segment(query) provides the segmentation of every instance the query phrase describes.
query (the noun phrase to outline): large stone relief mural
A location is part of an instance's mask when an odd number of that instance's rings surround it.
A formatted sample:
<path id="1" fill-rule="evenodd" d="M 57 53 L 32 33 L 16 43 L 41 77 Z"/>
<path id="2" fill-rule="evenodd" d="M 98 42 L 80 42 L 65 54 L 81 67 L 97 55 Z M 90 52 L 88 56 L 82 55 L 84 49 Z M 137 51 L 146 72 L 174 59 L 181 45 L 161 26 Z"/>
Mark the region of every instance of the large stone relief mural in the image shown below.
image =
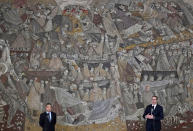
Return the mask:
<path id="1" fill-rule="evenodd" d="M 144 122 L 142 115 L 146 106 L 151 103 L 151 95 L 157 95 L 159 98 L 159 102 L 164 108 L 164 112 L 165 118 L 162 123 L 164 130 L 179 128 L 180 129 L 189 128 L 193 120 L 193 60 L 192 56 L 193 52 L 193 12 L 192 8 L 193 2 L 189 0 L 102 0 L 48 0 L 42 1 L 16 0 L 12 2 L 4 0 L 0 4 L 0 115 L 0 130 L 11 131 L 13 130 L 17 131 L 32 130 L 25 121 L 37 126 L 39 114 L 44 110 L 45 103 L 49 102 L 53 104 L 53 109 L 57 114 L 58 118 L 57 123 L 61 126 L 75 126 L 104 123 L 119 118 L 124 121 L 130 130 L 144 130 Z"/>

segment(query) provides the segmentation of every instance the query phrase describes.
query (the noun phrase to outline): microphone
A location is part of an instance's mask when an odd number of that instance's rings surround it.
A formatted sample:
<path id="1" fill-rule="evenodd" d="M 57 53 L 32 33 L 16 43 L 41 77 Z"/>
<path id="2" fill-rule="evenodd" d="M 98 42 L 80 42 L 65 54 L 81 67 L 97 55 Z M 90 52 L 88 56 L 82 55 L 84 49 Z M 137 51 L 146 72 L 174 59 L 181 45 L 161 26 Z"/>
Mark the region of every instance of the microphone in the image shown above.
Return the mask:
<path id="1" fill-rule="evenodd" d="M 152 105 L 151 111 L 151 115 L 152 115 L 154 108 Z"/>

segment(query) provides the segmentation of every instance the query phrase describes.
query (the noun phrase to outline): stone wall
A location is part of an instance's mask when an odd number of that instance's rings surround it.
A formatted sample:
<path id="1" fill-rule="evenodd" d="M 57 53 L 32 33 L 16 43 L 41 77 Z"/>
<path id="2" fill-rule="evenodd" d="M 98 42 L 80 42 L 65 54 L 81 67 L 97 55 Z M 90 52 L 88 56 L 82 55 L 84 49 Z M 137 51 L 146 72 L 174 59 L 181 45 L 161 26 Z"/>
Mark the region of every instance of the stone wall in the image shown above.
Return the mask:
<path id="1" fill-rule="evenodd" d="M 144 130 L 144 122 L 142 115 L 146 106 L 151 103 L 151 99 L 152 95 L 157 95 L 159 99 L 159 104 L 163 105 L 165 118 L 162 123 L 165 130 L 171 128 L 175 129 L 174 124 L 178 129 L 189 128 L 193 119 L 186 117 L 187 113 L 192 114 L 193 94 L 193 61 L 192 57 L 193 51 L 193 13 L 191 1 L 185 0 L 118 0 L 105 0 L 103 1 L 91 0 L 4 0 L 0 2 L 0 111 L 0 129 L 8 131 L 10 130 L 23 131 L 40 130 L 38 123 L 39 114 L 44 111 L 45 104 L 48 102 L 52 103 L 53 109 L 57 114 L 57 130 L 90 130 L 105 131 L 109 130 L 114 131 L 126 130 L 126 126 L 132 130 Z"/>

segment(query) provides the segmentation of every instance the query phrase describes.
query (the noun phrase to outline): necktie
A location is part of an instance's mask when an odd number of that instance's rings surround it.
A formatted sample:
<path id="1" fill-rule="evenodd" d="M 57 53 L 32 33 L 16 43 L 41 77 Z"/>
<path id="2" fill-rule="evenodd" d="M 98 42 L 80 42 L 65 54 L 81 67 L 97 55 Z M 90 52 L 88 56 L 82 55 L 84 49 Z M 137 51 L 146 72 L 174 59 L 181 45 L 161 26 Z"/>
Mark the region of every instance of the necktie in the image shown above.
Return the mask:
<path id="1" fill-rule="evenodd" d="M 51 112 L 49 112 L 49 120 L 51 123 Z"/>

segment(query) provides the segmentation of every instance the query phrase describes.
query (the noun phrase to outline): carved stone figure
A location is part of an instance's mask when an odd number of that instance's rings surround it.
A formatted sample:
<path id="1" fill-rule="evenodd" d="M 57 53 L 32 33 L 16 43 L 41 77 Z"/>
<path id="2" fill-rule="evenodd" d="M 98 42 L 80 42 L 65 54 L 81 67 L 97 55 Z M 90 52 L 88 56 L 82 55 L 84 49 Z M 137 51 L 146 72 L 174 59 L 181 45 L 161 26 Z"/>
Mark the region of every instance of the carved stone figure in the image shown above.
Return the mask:
<path id="1" fill-rule="evenodd" d="M 150 89 L 150 86 L 146 86 L 143 92 L 143 97 L 144 107 L 145 107 L 151 103 L 151 101 L 153 94 Z"/>
<path id="2" fill-rule="evenodd" d="M 34 82 L 30 89 L 29 94 L 27 98 L 27 102 L 30 109 L 33 110 L 40 111 L 41 109 L 41 102 L 40 98 L 41 96 L 44 92 L 44 88 L 41 87 L 41 84 L 39 80 L 37 79 L 39 78 L 35 78 Z"/>
<path id="3" fill-rule="evenodd" d="M 50 70 L 58 71 L 64 69 L 61 59 L 58 57 L 56 56 L 58 55 L 54 54 L 53 53 L 52 58 L 50 61 L 49 66 Z"/>
<path id="4" fill-rule="evenodd" d="M 97 83 L 93 83 L 93 88 L 90 92 L 90 101 L 94 102 L 95 101 L 101 101 L 103 98 L 102 94 L 102 90 L 98 87 Z"/>
<path id="5" fill-rule="evenodd" d="M 89 91 L 90 93 L 89 89 L 86 89 L 86 92 L 85 92 L 83 97 L 82 100 L 87 102 L 90 101 L 90 95 Z"/>
<path id="6" fill-rule="evenodd" d="M 89 71 L 87 63 L 84 63 L 83 72 L 84 78 L 88 80 L 90 76 L 90 71 Z"/>

